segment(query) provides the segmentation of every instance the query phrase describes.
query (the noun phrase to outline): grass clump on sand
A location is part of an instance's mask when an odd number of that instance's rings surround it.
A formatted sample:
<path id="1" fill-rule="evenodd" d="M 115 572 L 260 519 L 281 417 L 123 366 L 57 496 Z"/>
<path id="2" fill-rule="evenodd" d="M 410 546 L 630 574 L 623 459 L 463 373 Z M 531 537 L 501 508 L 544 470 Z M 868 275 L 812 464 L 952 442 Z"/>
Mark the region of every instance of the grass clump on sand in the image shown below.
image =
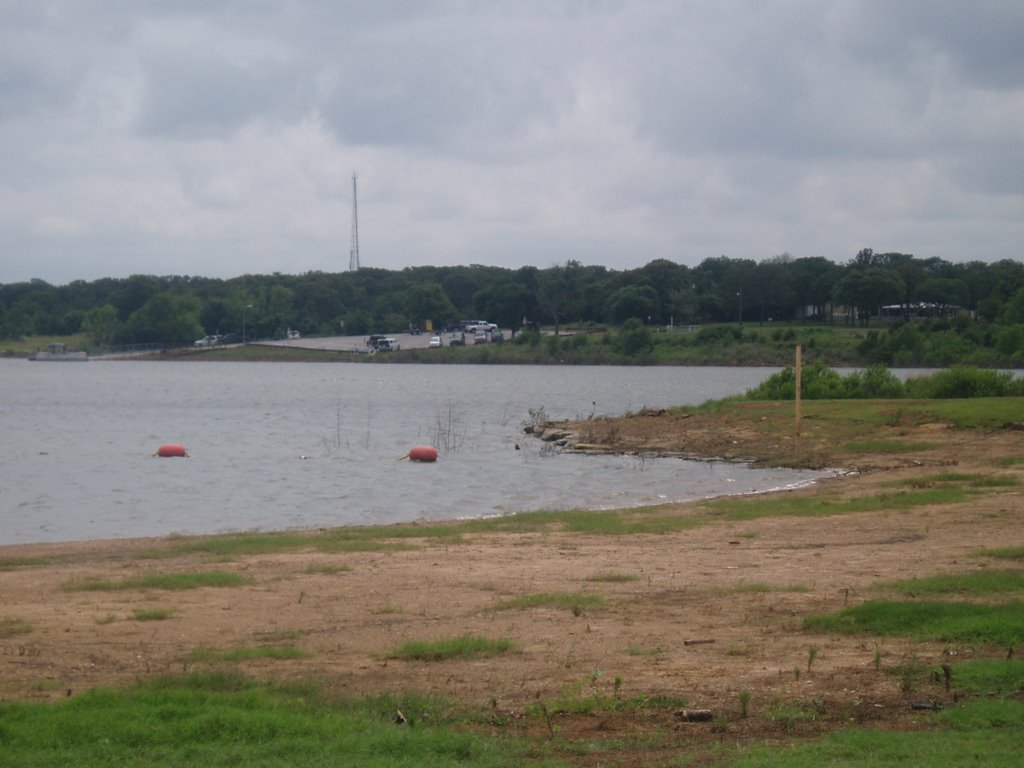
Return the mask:
<path id="1" fill-rule="evenodd" d="M 150 621 L 158 621 L 170 619 L 176 613 L 175 609 L 134 609 L 132 619 L 143 622 Z"/>
<path id="2" fill-rule="evenodd" d="M 61 585 L 65 591 L 104 591 L 156 589 L 163 590 L 186 590 L 207 587 L 232 587 L 246 585 L 252 583 L 252 579 L 238 574 L 220 571 L 206 571 L 165 574 L 155 573 L 114 581 L 92 578 L 69 581 Z"/>
<path id="3" fill-rule="evenodd" d="M 979 552 L 980 555 L 999 559 L 1020 560 L 1024 560 L 1024 546 L 1013 546 L 1007 547 L 984 549 Z"/>
<path id="4" fill-rule="evenodd" d="M 52 559 L 41 557 L 0 557 L 0 572 L 21 569 L 21 568 L 40 567 L 52 564 Z"/>
<path id="5" fill-rule="evenodd" d="M 19 618 L 5 617 L 0 619 L 0 639 L 8 639 L 19 635 L 31 633 L 33 629 L 32 625 L 28 622 Z"/>
<path id="6" fill-rule="evenodd" d="M 500 602 L 494 606 L 495 610 L 542 608 L 570 609 L 575 615 L 579 615 L 586 610 L 601 608 L 607 603 L 602 595 L 578 593 L 538 593 L 525 595 Z"/>
<path id="7" fill-rule="evenodd" d="M 215 663 L 224 662 L 235 663 L 252 660 L 268 659 L 273 660 L 290 660 L 306 658 L 310 656 L 308 652 L 293 646 L 275 646 L 271 645 L 224 650 L 200 649 L 192 652 L 186 657 L 186 661 L 196 663 Z"/>
<path id="8" fill-rule="evenodd" d="M 492 639 L 474 636 L 462 636 L 454 638 L 431 641 L 414 641 L 406 643 L 384 654 L 383 658 L 410 661 L 441 661 L 454 659 L 463 660 L 499 655 L 516 650 L 515 643 L 506 639 Z"/>

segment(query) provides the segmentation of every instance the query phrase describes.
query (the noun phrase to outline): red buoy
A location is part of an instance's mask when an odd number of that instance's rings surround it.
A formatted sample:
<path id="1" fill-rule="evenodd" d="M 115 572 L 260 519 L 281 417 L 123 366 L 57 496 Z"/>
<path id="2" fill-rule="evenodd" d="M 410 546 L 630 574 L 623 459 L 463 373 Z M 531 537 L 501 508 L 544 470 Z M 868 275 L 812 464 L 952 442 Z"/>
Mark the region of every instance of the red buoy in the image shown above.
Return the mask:
<path id="1" fill-rule="evenodd" d="M 161 457 L 190 457 L 184 446 L 177 444 L 163 444 L 158 449 L 155 455 Z"/>
<path id="2" fill-rule="evenodd" d="M 423 462 L 432 462 L 436 461 L 438 454 L 437 449 L 431 446 L 415 446 L 410 451 L 408 455 L 409 460 Z"/>

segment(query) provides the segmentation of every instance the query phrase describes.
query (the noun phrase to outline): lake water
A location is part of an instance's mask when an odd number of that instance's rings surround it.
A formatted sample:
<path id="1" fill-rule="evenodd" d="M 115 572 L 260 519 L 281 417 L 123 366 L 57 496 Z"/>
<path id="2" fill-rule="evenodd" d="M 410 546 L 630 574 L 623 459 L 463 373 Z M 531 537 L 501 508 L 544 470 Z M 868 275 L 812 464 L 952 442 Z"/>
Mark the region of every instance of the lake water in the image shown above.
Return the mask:
<path id="1" fill-rule="evenodd" d="M 822 472 L 753 469 L 730 463 L 551 453 L 521 431 L 531 409 L 543 408 L 552 419 L 621 414 L 647 407 L 692 404 L 745 391 L 777 368 L 586 367 L 91 361 L 87 363 L 45 363 L 0 359 L 0 544 L 401 522 L 487 516 L 539 509 L 606 508 L 761 491 L 810 482 Z M 436 444 L 443 450 L 437 464 L 397 461 L 416 444 Z M 161 459 L 151 456 L 161 443 L 185 444 L 192 459 Z"/>

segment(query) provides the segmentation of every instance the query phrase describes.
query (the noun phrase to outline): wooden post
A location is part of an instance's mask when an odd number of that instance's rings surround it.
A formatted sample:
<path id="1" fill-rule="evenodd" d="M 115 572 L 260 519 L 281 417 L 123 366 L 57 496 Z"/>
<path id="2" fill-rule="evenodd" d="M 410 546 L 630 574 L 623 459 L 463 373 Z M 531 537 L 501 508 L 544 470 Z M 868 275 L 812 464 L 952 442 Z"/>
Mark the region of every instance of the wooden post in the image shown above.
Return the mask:
<path id="1" fill-rule="evenodd" d="M 802 369 L 801 346 L 797 344 L 796 349 L 795 380 L 795 435 L 799 439 L 801 432 L 801 389 Z"/>

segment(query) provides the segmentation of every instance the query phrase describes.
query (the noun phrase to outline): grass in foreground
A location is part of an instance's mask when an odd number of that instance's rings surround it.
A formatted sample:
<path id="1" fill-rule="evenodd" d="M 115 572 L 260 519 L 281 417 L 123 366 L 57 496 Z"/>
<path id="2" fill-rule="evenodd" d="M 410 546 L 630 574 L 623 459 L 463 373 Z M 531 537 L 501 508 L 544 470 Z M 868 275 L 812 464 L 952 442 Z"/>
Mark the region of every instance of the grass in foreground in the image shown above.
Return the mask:
<path id="1" fill-rule="evenodd" d="M 826 738 L 786 748 L 756 747 L 736 760 L 724 762 L 729 768 L 819 768 L 824 765 L 839 768 L 875 768 L 889 766 L 964 768 L 968 766 L 997 765 L 1006 768 L 1024 767 L 1024 751 L 1020 750 L 1020 730 L 1024 723 L 1024 705 L 1011 701 L 995 702 L 978 702 L 943 713 L 933 719 L 937 727 L 921 732 L 898 732 L 851 729 L 836 732 Z"/>
<path id="2" fill-rule="evenodd" d="M 411 661 L 441 661 L 453 659 L 466 660 L 497 655 L 516 650 L 516 646 L 512 641 L 505 639 L 497 640 L 473 636 L 462 636 L 456 638 L 433 641 L 415 641 L 406 643 L 384 654 L 384 658 Z"/>
<path id="3" fill-rule="evenodd" d="M 235 675 L 213 675 L 159 681 L 122 691 L 96 690 L 59 703 L 0 703 L 2 763 L 13 768 L 42 768 L 54 765 L 99 766 L 130 765 L 142 768 L 161 766 L 172 768 L 200 765 L 213 768 L 243 765 L 273 768 L 302 765 L 379 767 L 545 765 L 544 760 L 530 760 L 525 741 L 501 736 L 485 736 L 461 729 L 447 702 L 419 697 L 382 697 L 353 701 L 327 701 L 308 688 L 289 689 L 257 684 Z M 399 726 L 394 723 L 396 711 L 404 712 L 409 725 Z"/>

